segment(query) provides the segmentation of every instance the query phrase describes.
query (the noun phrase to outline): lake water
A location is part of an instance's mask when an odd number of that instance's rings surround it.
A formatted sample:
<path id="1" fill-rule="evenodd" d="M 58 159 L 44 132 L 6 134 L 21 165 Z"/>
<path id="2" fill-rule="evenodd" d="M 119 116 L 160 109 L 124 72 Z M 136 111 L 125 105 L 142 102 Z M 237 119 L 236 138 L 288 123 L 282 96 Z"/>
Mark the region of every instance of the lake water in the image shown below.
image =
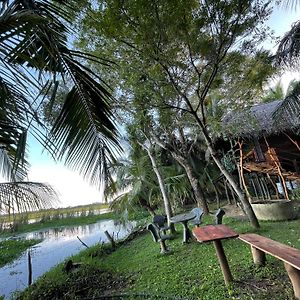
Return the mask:
<path id="1" fill-rule="evenodd" d="M 70 256 L 75 254 L 87 248 L 78 240 L 77 235 L 86 245 L 91 246 L 97 243 L 102 243 L 107 242 L 107 236 L 103 233 L 107 230 L 113 236 L 115 240 L 123 238 L 129 234 L 135 228 L 136 222 L 130 222 L 125 226 L 121 224 L 117 224 L 112 220 L 102 220 L 97 223 L 86 225 L 43 230 L 24 234 L 21 234 L 22 238 L 29 239 L 35 238 L 44 240 L 42 242 L 32 247 L 30 251 L 32 260 L 32 277 L 33 281 L 50 269 Z M 4 295 L 5 299 L 9 299 L 10 295 L 17 290 L 22 290 L 27 287 L 28 279 L 28 260 L 26 251 L 21 257 L 10 264 L 0 268 L 0 295 Z"/>

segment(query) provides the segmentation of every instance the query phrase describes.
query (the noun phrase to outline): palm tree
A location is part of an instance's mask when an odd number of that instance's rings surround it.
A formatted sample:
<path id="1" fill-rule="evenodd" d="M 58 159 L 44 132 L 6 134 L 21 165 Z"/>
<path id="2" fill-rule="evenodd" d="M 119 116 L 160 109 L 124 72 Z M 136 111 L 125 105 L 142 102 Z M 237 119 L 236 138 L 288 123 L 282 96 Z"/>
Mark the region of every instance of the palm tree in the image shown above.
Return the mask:
<path id="1" fill-rule="evenodd" d="M 113 198 L 111 206 L 116 212 L 121 212 L 133 210 L 138 206 L 145 208 L 153 217 L 155 214 L 154 208 L 159 204 L 159 190 L 155 176 L 148 158 L 146 155 L 136 158 L 133 162 L 131 158 L 120 160 L 111 166 L 114 175 L 114 179 L 105 191 L 106 196 Z"/>
<path id="2" fill-rule="evenodd" d="M 90 60 L 110 67 L 110 62 L 82 52 L 68 48 L 68 38 L 72 33 L 70 25 L 72 18 L 72 8 L 76 1 L 18 0 L 7 0 L 0 3 L 0 151 L 0 171 L 8 180 L 17 181 L 24 178 L 27 168 L 26 155 L 27 136 L 29 132 L 50 152 L 54 159 L 64 159 L 65 163 L 72 168 L 77 170 L 92 183 L 100 186 L 107 178 L 107 163 L 114 161 L 114 151 L 119 149 L 118 136 L 111 111 L 112 98 L 109 89 L 99 76 L 86 66 L 85 61 Z M 40 119 L 39 113 L 45 99 L 44 95 L 52 91 L 48 108 L 55 105 L 56 95 L 60 82 L 69 82 L 70 89 L 65 98 L 64 102 L 52 127 L 48 128 Z"/>
<path id="3" fill-rule="evenodd" d="M 298 69 L 300 60 L 300 42 L 299 38 L 300 34 L 300 21 L 299 21 L 293 25 L 290 31 L 286 33 L 284 37 L 282 38 L 277 50 L 276 56 L 275 56 L 277 64 L 293 69 Z M 294 115 L 298 116 L 300 111 L 300 82 L 295 82 L 291 88 L 289 87 L 287 94 L 284 99 L 282 103 L 275 112 L 275 117 L 279 117 L 285 113 L 288 115 Z M 290 0 L 286 2 L 286 7 L 296 8 L 300 4 L 300 0 Z"/>

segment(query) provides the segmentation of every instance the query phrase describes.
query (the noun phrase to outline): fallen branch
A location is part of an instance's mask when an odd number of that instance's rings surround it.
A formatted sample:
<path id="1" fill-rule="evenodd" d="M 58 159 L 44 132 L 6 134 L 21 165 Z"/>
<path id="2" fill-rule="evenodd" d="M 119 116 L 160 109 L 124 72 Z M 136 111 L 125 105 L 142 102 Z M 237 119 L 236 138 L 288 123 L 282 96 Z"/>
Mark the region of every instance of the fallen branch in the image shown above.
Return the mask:
<path id="1" fill-rule="evenodd" d="M 77 236 L 77 239 L 87 248 L 88 248 L 90 247 L 86 244 Z"/>

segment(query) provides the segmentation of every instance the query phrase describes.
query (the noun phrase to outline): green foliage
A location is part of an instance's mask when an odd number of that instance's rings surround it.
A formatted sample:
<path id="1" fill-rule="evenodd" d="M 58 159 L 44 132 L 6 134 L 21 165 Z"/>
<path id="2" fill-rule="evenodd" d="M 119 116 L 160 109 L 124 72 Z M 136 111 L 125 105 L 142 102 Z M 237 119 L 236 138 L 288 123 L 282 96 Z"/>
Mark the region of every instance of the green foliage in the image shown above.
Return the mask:
<path id="1" fill-rule="evenodd" d="M 263 96 L 262 101 L 262 102 L 266 103 L 267 102 L 271 102 L 277 100 L 283 100 L 284 96 L 284 93 L 282 85 L 280 81 L 274 86 L 276 87 L 272 88 L 271 88 L 267 90 L 265 95 Z"/>
<path id="2" fill-rule="evenodd" d="M 25 250 L 34 245 L 40 242 L 40 240 L 34 239 L 27 240 L 17 239 L 8 239 L 6 240 L 0 241 L 0 267 L 1 267 L 13 261 L 21 255 Z"/>
<path id="3" fill-rule="evenodd" d="M 192 163 L 191 151 L 195 145 L 205 151 L 207 142 L 212 147 L 211 138 L 214 133 L 221 130 L 221 114 L 235 106 L 240 106 L 257 98 L 267 77 L 275 71 L 271 64 L 268 52 L 259 51 L 257 46 L 268 35 L 261 22 L 270 14 L 269 1 L 208 1 L 205 6 L 201 1 L 163 1 L 155 2 L 146 0 L 136 1 L 102 0 L 97 7 L 89 6 L 79 17 L 80 38 L 77 45 L 96 54 L 104 53 L 116 61 L 118 65 L 114 78 L 107 79 L 115 88 L 115 94 L 121 104 L 121 108 L 128 113 L 123 118 L 138 131 L 136 140 L 141 144 L 147 139 L 165 149 L 171 153 L 187 165 Z M 210 182 L 202 173 L 199 177 L 206 185 Z M 200 173 L 202 168 L 192 170 Z M 201 195 L 198 189 L 195 195 Z"/>

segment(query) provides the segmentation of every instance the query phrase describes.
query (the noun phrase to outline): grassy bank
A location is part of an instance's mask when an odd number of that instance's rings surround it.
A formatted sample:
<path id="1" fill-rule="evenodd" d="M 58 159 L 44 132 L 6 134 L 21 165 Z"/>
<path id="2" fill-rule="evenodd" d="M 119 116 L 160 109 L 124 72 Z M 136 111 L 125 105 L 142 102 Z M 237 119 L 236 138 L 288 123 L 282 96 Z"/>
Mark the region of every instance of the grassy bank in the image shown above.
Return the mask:
<path id="1" fill-rule="evenodd" d="M 30 224 L 20 224 L 16 227 L 12 233 L 11 230 L 5 230 L 0 233 L 0 237 L 5 237 L 10 236 L 13 234 L 17 234 L 21 233 L 34 231 L 39 230 L 46 228 L 54 228 L 67 226 L 80 225 L 85 225 L 94 223 L 101 220 L 108 219 L 114 219 L 114 215 L 111 211 L 110 213 L 106 213 L 98 215 L 92 215 L 76 217 L 72 217 L 61 219 L 56 219 L 48 220 L 41 222 Z"/>
<path id="2" fill-rule="evenodd" d="M 194 241 L 182 246 L 182 232 L 181 226 L 177 226 L 178 233 L 175 239 L 167 242 L 174 253 L 163 256 L 159 254 L 159 244 L 153 242 L 150 233 L 146 232 L 132 241 L 122 245 L 115 251 L 107 247 L 96 246 L 89 249 L 72 258 L 73 261 L 83 263 L 83 266 L 74 272 L 67 273 L 63 271 L 62 265 L 58 266 L 43 277 L 29 289 L 21 295 L 19 299 L 76 299 L 89 298 L 101 296 L 109 300 L 109 295 L 131 295 L 128 299 L 155 299 L 159 298 L 172 299 L 242 299 L 247 300 L 254 299 L 258 300 L 273 299 L 279 300 L 293 299 L 293 293 L 292 288 L 281 261 L 269 256 L 266 267 L 258 268 L 253 266 L 250 250 L 246 244 L 237 239 L 224 241 L 223 245 L 235 280 L 231 288 L 227 289 L 224 285 L 222 274 L 215 254 L 215 250 L 212 244 L 201 244 Z M 261 229 L 256 231 L 261 235 L 268 236 L 283 243 L 300 248 L 299 229 L 299 220 L 289 222 L 263 222 Z M 225 218 L 224 222 L 239 233 L 254 232 L 248 222 Z M 205 223 L 212 223 L 210 219 L 206 219 Z"/>
<path id="3" fill-rule="evenodd" d="M 12 239 L 8 240 L 2 241 L 0 243 L 0 267 L 1 267 L 11 262 L 20 256 L 25 250 L 34 245 L 40 242 L 40 240 L 33 239 L 29 240 L 23 240 Z"/>
<path id="4" fill-rule="evenodd" d="M 78 214 L 92 212 L 96 210 L 105 209 L 109 208 L 109 204 L 97 203 L 93 204 L 62 208 L 42 209 L 38 211 L 29 212 L 17 213 L 13 214 L 15 215 L 1 215 L 0 217 L 0 221 L 7 222 L 15 220 L 34 219 L 38 219 L 56 216 L 60 216 L 64 215 L 69 216 L 73 216 Z"/>

